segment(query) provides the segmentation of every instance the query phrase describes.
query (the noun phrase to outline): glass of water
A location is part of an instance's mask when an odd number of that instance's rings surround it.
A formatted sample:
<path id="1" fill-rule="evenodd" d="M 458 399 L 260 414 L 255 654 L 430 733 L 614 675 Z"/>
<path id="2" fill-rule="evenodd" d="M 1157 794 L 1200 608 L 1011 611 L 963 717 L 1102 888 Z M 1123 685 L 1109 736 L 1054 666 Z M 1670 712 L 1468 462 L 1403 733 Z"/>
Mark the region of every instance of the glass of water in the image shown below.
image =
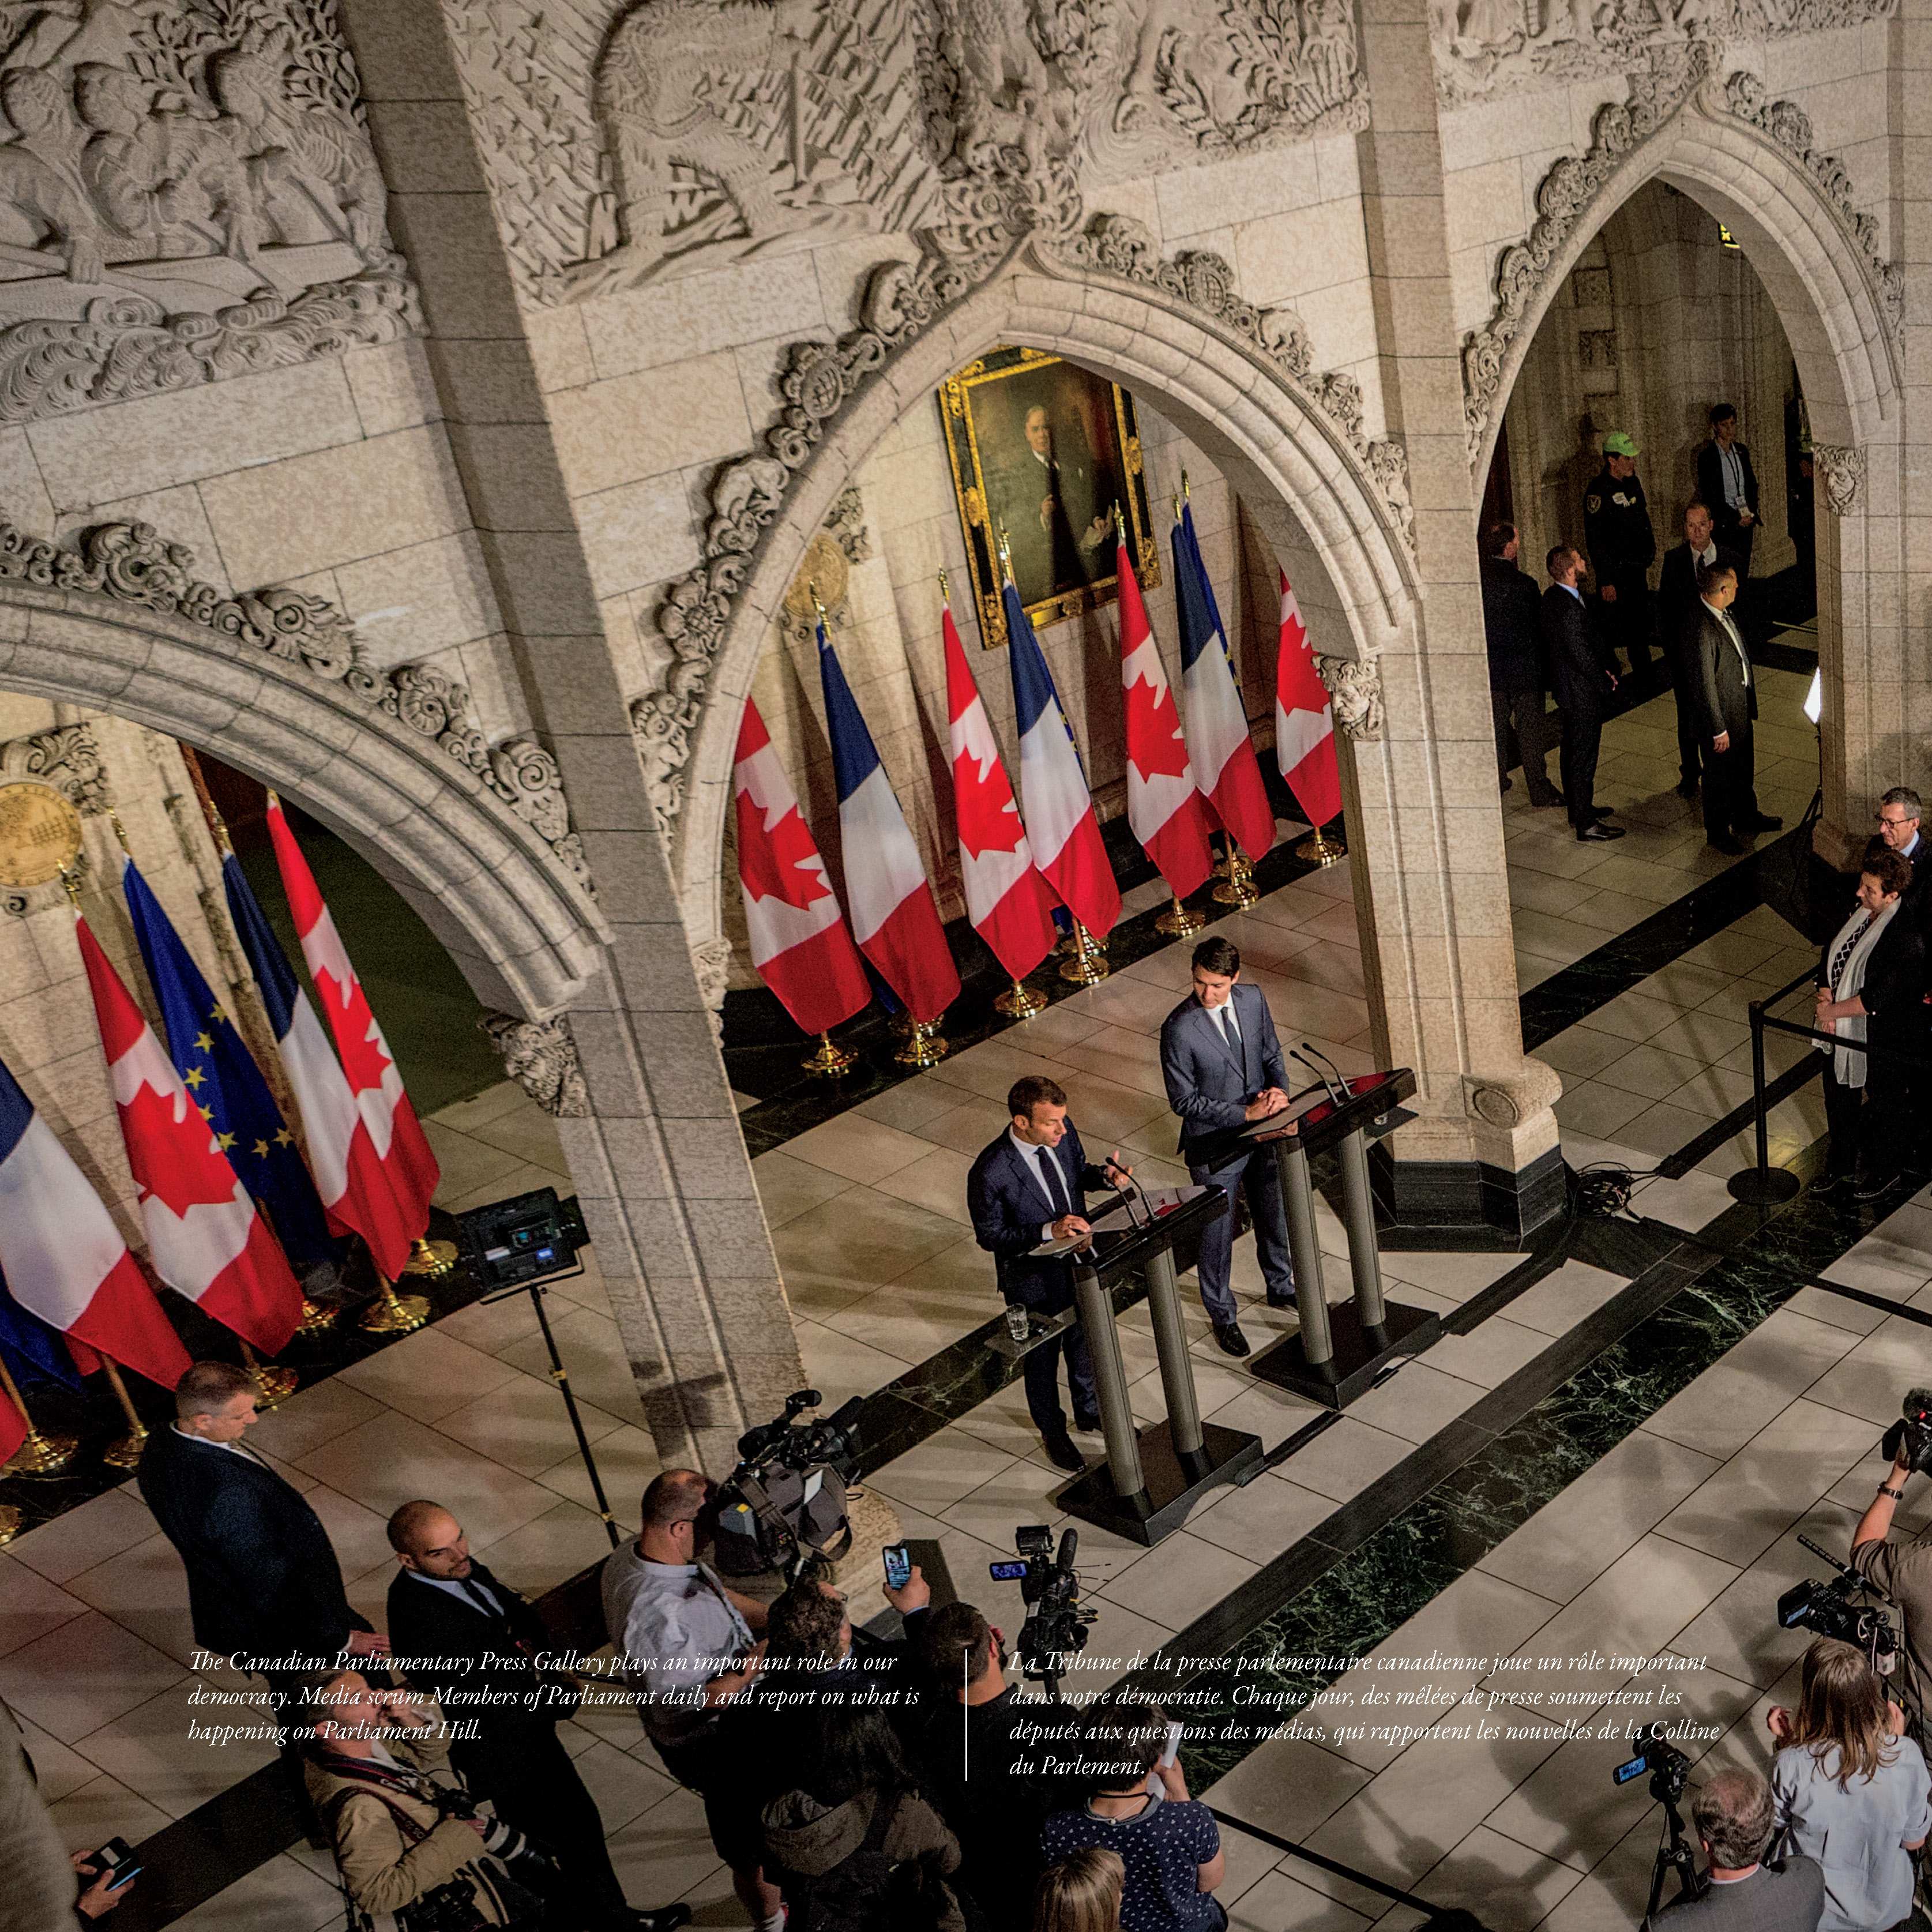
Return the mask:
<path id="1" fill-rule="evenodd" d="M 1006 1307 L 1005 1317 L 1009 1336 L 1015 1343 L 1023 1343 L 1029 1339 L 1030 1332 L 1030 1317 L 1029 1310 L 1022 1304 L 1011 1304 Z"/>

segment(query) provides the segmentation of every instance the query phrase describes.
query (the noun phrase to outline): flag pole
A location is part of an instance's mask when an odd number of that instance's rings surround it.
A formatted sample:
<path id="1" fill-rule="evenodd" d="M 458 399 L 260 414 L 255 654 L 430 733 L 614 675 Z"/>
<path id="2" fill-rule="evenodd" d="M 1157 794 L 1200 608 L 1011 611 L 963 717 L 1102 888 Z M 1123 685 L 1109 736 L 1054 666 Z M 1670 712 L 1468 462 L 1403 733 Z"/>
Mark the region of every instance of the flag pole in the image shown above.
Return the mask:
<path id="1" fill-rule="evenodd" d="M 1178 893 L 1173 893 L 1169 908 L 1157 916 L 1154 922 L 1156 930 L 1170 937 L 1187 937 L 1202 929 L 1207 923 L 1205 917 L 1186 905 Z M 1126 546 L 1125 520 L 1118 500 L 1113 510 L 1118 540 L 1123 550 Z M 1181 499 L 1177 495 L 1174 500 L 1175 520 L 1179 520 Z M 1185 474 L 1183 471 L 1183 484 L 1185 488 Z"/>
<path id="2" fill-rule="evenodd" d="M 1243 909 L 1257 902 L 1262 895 L 1253 883 L 1251 866 L 1232 833 L 1223 832 L 1226 853 L 1225 880 L 1214 888 L 1212 896 L 1216 902 Z"/>
<path id="3" fill-rule="evenodd" d="M 16 1382 L 3 1358 L 0 1359 L 0 1385 L 26 1424 L 27 1436 L 0 1473 L 25 1477 L 48 1477 L 62 1473 L 72 1460 L 78 1445 L 77 1438 L 70 1436 L 44 1434 L 36 1427 Z"/>
<path id="4" fill-rule="evenodd" d="M 103 1462 L 112 1468 L 130 1470 L 139 1466 L 149 1433 L 134 1408 L 117 1364 L 111 1357 L 97 1350 L 104 1372 L 118 1401 L 129 1425 L 129 1433 L 111 1443 L 103 1453 Z"/>

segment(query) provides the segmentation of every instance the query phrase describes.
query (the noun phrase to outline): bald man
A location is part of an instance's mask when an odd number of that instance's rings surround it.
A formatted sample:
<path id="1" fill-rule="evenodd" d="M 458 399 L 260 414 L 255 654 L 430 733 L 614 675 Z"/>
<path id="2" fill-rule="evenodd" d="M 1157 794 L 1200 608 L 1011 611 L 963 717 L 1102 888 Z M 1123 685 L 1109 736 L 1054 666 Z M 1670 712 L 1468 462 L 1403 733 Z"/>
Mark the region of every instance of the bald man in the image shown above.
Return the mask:
<path id="1" fill-rule="evenodd" d="M 490 1801 L 498 1816 L 552 1852 L 562 1877 L 544 1923 L 565 1932 L 656 1932 L 686 1922 L 690 1910 L 680 1904 L 654 1913 L 629 1909 L 607 1850 L 602 1818 L 556 1728 L 577 1706 L 570 1681 L 536 1667 L 534 1657 L 554 1646 L 532 1606 L 472 1556 L 460 1523 L 441 1504 L 423 1499 L 404 1504 L 390 1519 L 387 1532 L 399 1566 L 387 1598 L 396 1662 L 417 1690 L 434 1691 L 452 1726 L 472 1719 L 476 1736 L 452 1739 L 450 1760 L 473 1794 Z M 412 1658 L 437 1666 L 419 1670 Z"/>

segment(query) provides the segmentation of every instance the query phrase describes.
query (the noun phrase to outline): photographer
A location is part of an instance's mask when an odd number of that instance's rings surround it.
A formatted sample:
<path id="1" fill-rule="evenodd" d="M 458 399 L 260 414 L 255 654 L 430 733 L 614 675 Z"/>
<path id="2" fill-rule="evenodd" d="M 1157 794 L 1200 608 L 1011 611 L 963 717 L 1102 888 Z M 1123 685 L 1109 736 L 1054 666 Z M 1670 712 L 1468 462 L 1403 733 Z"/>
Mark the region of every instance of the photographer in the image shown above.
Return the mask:
<path id="1" fill-rule="evenodd" d="M 1894 1425 L 1886 1439 L 1893 1454 L 1892 1467 L 1854 1531 L 1850 1559 L 1852 1568 L 1898 1607 L 1902 1619 L 1902 1665 L 1900 1687 L 1913 1736 L 1924 1743 L 1922 1720 L 1928 1686 L 1932 1688 L 1932 1532 L 1923 1532 L 1910 1542 L 1894 1544 L 1889 1540 L 1895 1510 L 1911 1475 L 1916 1438 L 1910 1424 Z M 1908 1399 L 1908 1408 L 1922 1392 L 1916 1390 Z"/>
<path id="2" fill-rule="evenodd" d="M 927 1614 L 917 1634 L 918 1654 L 928 1684 L 914 1749 L 917 1766 L 941 1813 L 958 1837 L 963 1856 L 958 1885 L 988 1926 L 1004 1928 L 1026 1924 L 1044 1862 L 1040 1851 L 1041 1832 L 1060 1795 L 1057 1786 L 1038 1774 L 1019 1772 L 1015 1766 L 1039 1750 L 1021 1735 L 1026 1725 L 1073 1715 L 1072 1706 L 1018 1702 L 1005 1678 L 1008 1661 L 1004 1635 L 971 1604 L 956 1601 Z"/>
<path id="3" fill-rule="evenodd" d="M 1804 1659 L 1798 1710 L 1774 1709 L 1768 1721 L 1777 1746 L 1772 1777 L 1776 1824 L 1786 1851 L 1814 1859 L 1822 1869 L 1826 1902 L 1819 1932 L 1883 1932 L 1905 1922 L 1912 1910 L 1915 1870 L 1909 1854 L 1921 1848 L 1932 1827 L 1932 1781 L 1917 1744 L 1900 1736 L 1880 1681 L 1859 1649 L 1822 1636 L 1810 1644 Z"/>
<path id="4" fill-rule="evenodd" d="M 406 1932 L 478 1925 L 533 1927 L 541 1921 L 541 1905 L 484 1857 L 489 1852 L 514 1852 L 521 1841 L 500 1821 L 469 1816 L 464 1796 L 438 1785 L 428 1774 L 448 1762 L 440 1713 L 432 1701 L 418 1705 L 401 1691 L 374 1690 L 357 1671 L 342 1670 L 316 1684 L 310 1706 L 312 1736 L 304 1770 L 308 1794 L 329 1839 L 344 1885 L 363 1915 L 397 1914 Z"/>
<path id="5" fill-rule="evenodd" d="M 1114 1850 L 1123 1859 L 1127 1875 L 1120 1911 L 1123 1932 L 1220 1932 L 1228 1924 L 1226 1911 L 1211 1895 L 1225 1875 L 1225 1862 L 1214 1819 L 1207 1807 L 1190 1799 L 1180 1764 L 1165 1762 L 1166 1713 L 1150 1700 L 1125 1693 L 1094 1709 L 1084 1727 L 1078 1748 L 1088 1794 L 1083 1808 L 1059 1811 L 1048 1819 L 1041 1844 L 1047 1860 L 1057 1862 L 1088 1846 Z"/>
<path id="6" fill-rule="evenodd" d="M 1824 1904 L 1824 1882 L 1820 1868 L 1810 1858 L 1796 1857 L 1767 1865 L 1760 1862 L 1772 1835 L 1774 1820 L 1773 1793 L 1763 1778 L 1747 1768 L 1719 1771 L 1700 1790 L 1692 1806 L 1693 1822 L 1707 1863 L 1708 1888 L 1701 1898 L 1678 1900 L 1646 1922 L 1646 1932 L 1816 1932 Z"/>

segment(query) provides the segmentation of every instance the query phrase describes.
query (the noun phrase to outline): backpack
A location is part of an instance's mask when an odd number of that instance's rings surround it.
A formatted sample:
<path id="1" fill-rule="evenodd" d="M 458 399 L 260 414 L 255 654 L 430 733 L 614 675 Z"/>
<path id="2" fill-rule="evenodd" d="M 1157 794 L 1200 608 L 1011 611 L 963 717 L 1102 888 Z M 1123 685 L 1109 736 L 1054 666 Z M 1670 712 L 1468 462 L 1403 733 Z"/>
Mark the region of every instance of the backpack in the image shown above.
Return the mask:
<path id="1" fill-rule="evenodd" d="M 894 1861 L 883 1848 L 904 1794 L 881 1794 L 878 1798 L 861 1844 L 846 1859 L 826 1871 L 810 1876 L 784 1870 L 778 1880 L 788 1910 L 787 1932 L 925 1932 L 938 1922 L 942 1905 L 928 1894 L 925 1870 L 918 1860 Z"/>

